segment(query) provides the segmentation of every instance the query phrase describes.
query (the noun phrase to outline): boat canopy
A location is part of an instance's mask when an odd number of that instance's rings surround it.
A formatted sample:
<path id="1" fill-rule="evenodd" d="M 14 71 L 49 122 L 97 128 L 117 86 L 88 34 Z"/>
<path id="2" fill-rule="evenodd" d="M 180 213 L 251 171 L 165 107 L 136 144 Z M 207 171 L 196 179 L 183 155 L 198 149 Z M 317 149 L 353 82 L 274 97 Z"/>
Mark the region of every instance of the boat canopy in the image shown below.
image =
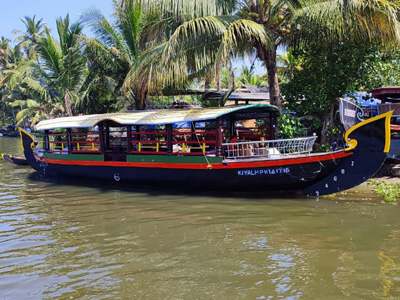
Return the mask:
<path id="1" fill-rule="evenodd" d="M 137 111 L 125 113 L 116 113 L 89 115 L 81 116 L 65 117 L 40 121 L 36 126 L 36 130 L 51 130 L 59 128 L 84 128 L 93 127 L 104 121 L 111 121 L 124 126 L 131 125 L 160 125 L 173 124 L 181 122 L 193 122 L 214 120 L 220 117 L 228 115 L 234 116 L 235 120 L 254 119 L 259 119 L 266 118 L 268 113 L 274 113 L 278 114 L 278 107 L 266 104 L 255 104 L 253 105 L 217 107 L 215 108 L 205 108 L 182 110 L 170 110 L 172 109 L 157 110 Z"/>

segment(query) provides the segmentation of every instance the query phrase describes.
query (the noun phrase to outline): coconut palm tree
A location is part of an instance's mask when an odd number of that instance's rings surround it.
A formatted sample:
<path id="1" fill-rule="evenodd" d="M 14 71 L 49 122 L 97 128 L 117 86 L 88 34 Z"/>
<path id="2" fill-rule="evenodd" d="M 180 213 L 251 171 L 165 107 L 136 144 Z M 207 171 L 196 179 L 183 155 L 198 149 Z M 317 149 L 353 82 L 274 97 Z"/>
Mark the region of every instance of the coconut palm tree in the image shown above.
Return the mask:
<path id="1" fill-rule="evenodd" d="M 14 108 L 19 107 L 20 109 L 16 116 L 16 126 L 22 126 L 29 123 L 30 127 L 33 128 L 35 124 L 44 119 L 48 119 L 50 117 L 59 115 L 60 111 L 64 111 L 62 105 L 58 103 L 49 106 L 50 103 L 44 101 L 29 99 L 26 100 L 16 100 L 11 103 L 10 102 L 10 106 Z"/>
<path id="2" fill-rule="evenodd" d="M 13 33 L 19 35 L 15 40 L 15 41 L 21 49 L 24 49 L 28 58 L 33 60 L 37 60 L 37 53 L 36 48 L 42 36 L 44 35 L 46 26 L 42 19 L 35 21 L 36 17 L 35 14 L 32 18 L 27 16 L 21 20 L 24 24 L 26 28 L 25 32 L 18 30 L 14 30 Z"/>
<path id="3" fill-rule="evenodd" d="M 52 98 L 64 103 L 65 109 L 68 116 L 73 116 L 73 105 L 80 97 L 80 90 L 87 76 L 86 69 L 86 61 L 83 52 L 83 45 L 81 41 L 78 37 L 82 32 L 82 25 L 79 23 L 70 23 L 69 14 L 64 18 L 58 18 L 56 21 L 58 36 L 58 41 L 51 36 L 49 29 L 45 29 L 45 34 L 38 43 L 37 51 L 38 50 L 40 64 L 35 68 L 40 74 L 44 83 L 43 85 L 48 91 Z"/>
<path id="4" fill-rule="evenodd" d="M 83 45 L 78 36 L 82 31 L 82 26 L 78 23 L 71 24 L 68 15 L 64 18 L 58 18 L 56 21 L 58 36 L 58 40 L 52 37 L 48 28 L 45 29 L 45 33 L 38 42 L 37 46 L 38 60 L 29 59 L 19 62 L 15 68 L 4 73 L 6 74 L 4 80 L 12 90 L 20 92 L 21 97 L 14 100 L 15 106 L 20 107 L 22 112 L 17 116 L 21 121 L 32 116 L 34 121 L 38 121 L 40 118 L 65 115 L 72 116 L 74 103 L 78 102 L 83 93 L 82 88 L 87 76 L 86 61 L 83 55 Z"/>
<path id="5" fill-rule="evenodd" d="M 9 121 L 15 119 L 15 113 L 13 108 L 8 104 L 15 100 L 24 97 L 24 93 L 20 89 L 16 88 L 18 79 L 12 76 L 12 74 L 19 66 L 23 64 L 28 60 L 27 58 L 18 46 L 11 47 L 10 40 L 6 39 L 3 36 L 0 41 L 0 107 L 2 118 L 3 123 L 7 120 Z"/>
<path id="6" fill-rule="evenodd" d="M 145 14 L 140 1 L 114 1 L 114 14 L 116 18 L 115 24 L 112 23 L 96 9 L 91 9 L 85 13 L 84 20 L 90 25 L 97 38 L 80 37 L 86 43 L 86 48 L 85 52 L 92 67 L 103 79 L 106 78 L 107 82 L 114 84 L 115 93 L 122 95 L 125 100 L 125 108 L 129 107 L 134 101 L 136 109 L 144 109 L 149 91 L 149 73 L 152 66 L 147 62 L 154 61 L 153 57 L 159 53 L 157 49 L 157 43 L 161 38 L 151 27 L 152 21 L 158 16 L 153 13 Z"/>
<path id="7" fill-rule="evenodd" d="M 301 59 L 299 56 L 295 56 L 292 49 L 287 50 L 289 51 L 284 51 L 284 52 L 277 56 L 277 63 L 278 67 L 277 68 L 278 76 L 280 76 L 282 82 L 285 83 L 293 79 L 294 73 L 296 71 L 300 71 L 302 70 L 301 63 Z"/>
<path id="8" fill-rule="evenodd" d="M 9 57 L 10 51 L 11 50 L 10 43 L 11 41 L 2 36 L 0 40 L 0 70 L 6 69 L 8 65 L 9 61 Z"/>
<path id="9" fill-rule="evenodd" d="M 253 53 L 263 62 L 267 69 L 270 92 L 271 102 L 281 108 L 281 101 L 277 71 L 276 51 L 279 46 L 291 44 L 295 45 L 315 39 L 326 40 L 354 39 L 364 43 L 368 42 L 397 41 L 398 37 L 397 26 L 397 3 L 381 0 L 353 0 L 345 1 L 323 0 L 319 1 L 309 0 L 304 1 L 294 0 L 247 0 L 225 1 L 230 4 L 221 8 L 221 1 L 215 0 L 205 0 L 197 1 L 195 6 L 191 0 L 166 0 L 161 2 L 163 14 L 183 20 L 164 47 L 163 54 L 163 62 L 170 67 L 163 76 L 167 83 L 180 78 L 185 78 L 186 74 L 209 68 L 212 62 L 217 67 L 231 55 L 240 55 L 247 51 Z M 151 7 L 152 0 L 146 4 Z"/>
<path id="10" fill-rule="evenodd" d="M 242 69 L 242 73 L 240 77 L 238 78 L 238 82 L 241 84 L 246 85 L 259 86 L 257 87 L 264 86 L 268 86 L 268 82 L 264 80 L 265 79 L 261 76 L 254 74 L 254 65 L 253 65 L 249 68 L 243 64 Z"/>

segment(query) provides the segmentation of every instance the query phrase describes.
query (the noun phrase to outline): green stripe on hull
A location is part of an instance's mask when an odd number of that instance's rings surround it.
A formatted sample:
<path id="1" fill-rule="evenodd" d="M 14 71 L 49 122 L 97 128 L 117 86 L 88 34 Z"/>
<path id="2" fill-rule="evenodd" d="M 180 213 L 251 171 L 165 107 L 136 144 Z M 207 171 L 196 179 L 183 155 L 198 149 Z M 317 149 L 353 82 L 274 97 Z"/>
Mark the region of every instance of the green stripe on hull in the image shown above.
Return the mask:
<path id="1" fill-rule="evenodd" d="M 98 154 L 58 154 L 50 153 L 46 153 L 45 152 L 44 157 L 50 159 L 63 160 L 67 160 L 86 161 L 104 161 L 104 155 Z"/>
<path id="2" fill-rule="evenodd" d="M 127 162 L 143 162 L 166 163 L 207 163 L 207 160 L 208 160 L 209 163 L 222 163 L 222 157 L 209 157 L 208 155 L 207 159 L 204 156 L 176 156 L 154 155 L 130 155 L 128 156 L 127 157 Z"/>
<path id="3" fill-rule="evenodd" d="M 127 155 L 126 160 L 128 162 L 141 162 L 152 163 L 150 162 L 159 163 L 222 163 L 222 157 L 212 157 L 208 156 L 207 159 L 203 156 L 177 156 L 155 155 Z M 65 154 L 45 153 L 43 157 L 50 159 L 62 160 L 81 161 L 104 161 L 104 155 L 98 154 Z"/>

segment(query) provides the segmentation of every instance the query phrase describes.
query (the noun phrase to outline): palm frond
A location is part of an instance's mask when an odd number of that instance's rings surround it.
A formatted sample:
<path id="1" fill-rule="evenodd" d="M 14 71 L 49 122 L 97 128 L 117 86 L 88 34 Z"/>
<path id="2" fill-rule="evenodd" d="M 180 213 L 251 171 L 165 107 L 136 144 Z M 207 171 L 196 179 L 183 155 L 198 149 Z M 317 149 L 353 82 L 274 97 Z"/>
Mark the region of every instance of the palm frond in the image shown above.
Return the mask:
<path id="1" fill-rule="evenodd" d="M 45 69 L 50 72 L 53 76 L 57 76 L 62 69 L 61 62 L 61 50 L 60 46 L 53 38 L 50 33 L 49 29 L 46 29 L 46 36 L 42 38 L 39 44 L 38 50 L 40 57 Z"/>
<path id="2" fill-rule="evenodd" d="M 262 25 L 250 20 L 242 19 L 238 19 L 233 22 L 227 29 L 224 34 L 221 41 L 221 45 L 219 49 L 217 57 L 218 57 L 217 61 L 226 63 L 231 55 L 235 55 L 242 54 L 243 45 L 248 45 L 245 48 L 253 47 L 255 45 L 259 45 L 265 48 L 275 48 L 274 40 L 269 31 Z"/>

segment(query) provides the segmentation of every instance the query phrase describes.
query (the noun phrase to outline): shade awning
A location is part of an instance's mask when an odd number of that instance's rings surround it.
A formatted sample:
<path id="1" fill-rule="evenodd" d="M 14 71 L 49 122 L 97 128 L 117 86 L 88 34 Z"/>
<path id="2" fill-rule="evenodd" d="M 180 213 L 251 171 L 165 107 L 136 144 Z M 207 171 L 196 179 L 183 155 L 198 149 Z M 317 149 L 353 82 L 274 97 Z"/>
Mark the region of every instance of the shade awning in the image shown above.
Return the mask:
<path id="1" fill-rule="evenodd" d="M 193 122 L 214 120 L 225 115 L 235 115 L 240 119 L 245 119 L 248 115 L 248 119 L 253 119 L 266 117 L 266 113 L 271 112 L 278 112 L 277 107 L 266 104 L 254 104 L 254 105 L 222 107 L 213 108 L 181 110 L 160 110 L 138 111 L 126 113 L 117 113 L 90 115 L 82 116 L 66 117 L 46 120 L 39 122 L 36 126 L 36 130 L 50 130 L 58 128 L 84 128 L 93 127 L 104 121 L 111 121 L 124 126 L 131 125 L 158 125 L 173 124 L 181 122 Z"/>

